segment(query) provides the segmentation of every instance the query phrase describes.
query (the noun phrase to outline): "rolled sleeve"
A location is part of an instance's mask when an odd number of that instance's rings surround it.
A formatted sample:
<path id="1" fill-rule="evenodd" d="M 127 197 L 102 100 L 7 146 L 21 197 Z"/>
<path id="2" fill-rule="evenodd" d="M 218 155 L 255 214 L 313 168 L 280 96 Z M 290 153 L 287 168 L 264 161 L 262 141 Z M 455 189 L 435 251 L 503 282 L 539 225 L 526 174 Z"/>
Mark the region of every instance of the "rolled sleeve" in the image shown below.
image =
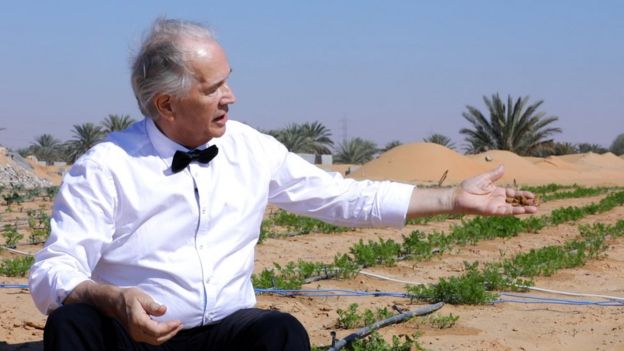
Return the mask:
<path id="1" fill-rule="evenodd" d="M 385 225 L 399 228 L 404 226 L 406 222 L 407 213 L 414 186 L 409 184 L 384 181 L 379 183 L 379 189 L 377 193 L 377 206 L 379 214 L 379 223 L 376 225 Z"/>

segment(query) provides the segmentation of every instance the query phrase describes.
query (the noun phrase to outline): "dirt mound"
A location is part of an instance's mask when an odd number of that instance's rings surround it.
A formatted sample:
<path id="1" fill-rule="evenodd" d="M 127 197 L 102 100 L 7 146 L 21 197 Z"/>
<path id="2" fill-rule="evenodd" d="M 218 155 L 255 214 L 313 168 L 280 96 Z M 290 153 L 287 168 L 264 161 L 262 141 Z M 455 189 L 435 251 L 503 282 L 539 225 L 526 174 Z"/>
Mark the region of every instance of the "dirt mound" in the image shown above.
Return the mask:
<path id="1" fill-rule="evenodd" d="M 574 164 L 558 158 L 554 156 L 550 156 L 545 158 L 535 157 L 523 157 L 530 161 L 538 167 L 544 169 L 569 170 L 579 171 L 579 167 Z"/>
<path id="2" fill-rule="evenodd" d="M 351 174 L 352 177 L 360 179 L 393 180 L 411 183 L 437 183 L 445 172 L 448 171 L 444 184 L 455 184 L 466 178 L 488 170 L 493 167 L 478 162 L 440 145 L 432 143 L 412 143 L 398 146 L 383 154 L 378 158 L 367 163 Z"/>
<path id="3" fill-rule="evenodd" d="M 614 155 L 613 153 L 597 154 L 589 152 L 591 153 L 566 155 L 558 156 L 562 160 L 573 163 L 586 170 L 606 169 L 615 170 L 620 170 L 624 171 L 624 162 L 621 158 Z"/>
<path id="4" fill-rule="evenodd" d="M 454 151 L 437 144 L 427 143 L 414 143 L 399 146 L 383 154 L 378 158 L 365 164 L 349 176 L 359 179 L 392 180 L 410 183 L 430 185 L 438 183 L 444 173 L 448 170 L 444 185 L 456 184 L 469 177 L 492 169 L 501 164 L 505 166 L 505 174 L 497 183 L 501 185 L 539 185 L 551 183 L 568 184 L 584 184 L 590 186 L 624 186 L 624 161 L 611 153 L 601 155 L 590 153 L 541 158 L 533 157 L 521 157 L 509 151 L 493 150 L 475 155 L 461 155 Z"/>
<path id="5" fill-rule="evenodd" d="M 3 147 L 0 147 L 0 185 L 7 186 L 20 185 L 26 188 L 45 187 L 53 185 L 53 183 L 48 180 L 37 175 L 32 165 L 18 154 L 14 152 L 10 151 Z"/>

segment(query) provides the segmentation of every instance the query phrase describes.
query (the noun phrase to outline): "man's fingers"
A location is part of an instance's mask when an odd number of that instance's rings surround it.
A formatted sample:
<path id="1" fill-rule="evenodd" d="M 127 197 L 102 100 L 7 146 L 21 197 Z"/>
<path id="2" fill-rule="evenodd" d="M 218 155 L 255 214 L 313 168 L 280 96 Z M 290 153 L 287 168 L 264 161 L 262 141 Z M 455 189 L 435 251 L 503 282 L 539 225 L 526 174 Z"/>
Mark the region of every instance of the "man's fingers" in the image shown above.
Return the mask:
<path id="1" fill-rule="evenodd" d="M 166 307 L 165 305 L 161 305 L 155 302 L 151 301 L 152 302 L 144 303 L 143 306 L 144 308 L 147 313 L 147 314 L 155 316 L 161 316 L 165 314 L 166 312 Z"/>
<path id="2" fill-rule="evenodd" d="M 167 334 L 160 337 L 156 338 L 156 344 L 160 345 L 161 344 L 169 340 L 179 332 L 183 327 L 181 323 L 179 326 Z"/>
<path id="3" fill-rule="evenodd" d="M 487 173 L 488 177 L 493 184 L 495 182 L 503 176 L 504 172 L 504 167 L 502 164 L 498 166 L 498 167 L 491 171 Z"/>
<path id="4" fill-rule="evenodd" d="M 149 319 L 148 323 L 144 323 L 140 326 L 144 334 L 157 338 L 165 335 L 170 333 L 180 327 L 183 324 L 179 321 L 175 321 L 159 322 Z"/>

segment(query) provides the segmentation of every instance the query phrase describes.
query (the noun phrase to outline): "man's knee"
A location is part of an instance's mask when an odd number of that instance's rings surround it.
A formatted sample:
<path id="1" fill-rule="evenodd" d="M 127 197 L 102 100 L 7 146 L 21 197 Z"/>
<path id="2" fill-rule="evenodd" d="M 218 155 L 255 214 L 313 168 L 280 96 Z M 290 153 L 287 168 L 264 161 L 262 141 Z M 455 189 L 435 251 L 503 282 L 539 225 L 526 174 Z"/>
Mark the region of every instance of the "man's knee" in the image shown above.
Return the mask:
<path id="1" fill-rule="evenodd" d="M 45 329 L 55 332 L 66 332 L 76 328 L 87 328 L 95 324 L 100 326 L 102 317 L 98 311 L 92 306 L 85 304 L 71 304 L 62 306 L 52 312 L 49 316 L 46 323 Z"/>
<path id="2" fill-rule="evenodd" d="M 259 322 L 257 332 L 259 332 L 258 338 L 268 341 L 271 345 L 282 344 L 283 350 L 308 350 L 310 345 L 308 334 L 304 327 L 295 317 L 290 314 L 276 311 L 268 311 Z"/>
<path id="3" fill-rule="evenodd" d="M 88 349 L 92 350 L 101 349 L 105 349 L 110 341 L 111 329 L 112 329 L 111 320 L 99 313 L 94 307 L 84 304 L 72 304 L 62 306 L 55 310 L 48 317 L 44 331 L 44 349 L 49 350 L 66 350 L 70 349 L 79 350 Z M 105 337 L 107 334 L 109 338 Z"/>

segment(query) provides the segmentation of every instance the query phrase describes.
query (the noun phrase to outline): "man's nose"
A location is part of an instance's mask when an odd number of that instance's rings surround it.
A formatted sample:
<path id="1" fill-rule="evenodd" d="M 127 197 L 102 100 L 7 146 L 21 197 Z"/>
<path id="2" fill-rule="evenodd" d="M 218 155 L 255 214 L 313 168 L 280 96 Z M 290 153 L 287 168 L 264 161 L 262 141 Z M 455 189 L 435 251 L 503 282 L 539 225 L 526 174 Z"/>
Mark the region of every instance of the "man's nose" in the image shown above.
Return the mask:
<path id="1" fill-rule="evenodd" d="M 233 91 L 228 84 L 229 83 L 226 83 L 221 86 L 222 92 L 221 104 L 232 104 L 236 102 L 236 98 L 233 92 Z"/>

